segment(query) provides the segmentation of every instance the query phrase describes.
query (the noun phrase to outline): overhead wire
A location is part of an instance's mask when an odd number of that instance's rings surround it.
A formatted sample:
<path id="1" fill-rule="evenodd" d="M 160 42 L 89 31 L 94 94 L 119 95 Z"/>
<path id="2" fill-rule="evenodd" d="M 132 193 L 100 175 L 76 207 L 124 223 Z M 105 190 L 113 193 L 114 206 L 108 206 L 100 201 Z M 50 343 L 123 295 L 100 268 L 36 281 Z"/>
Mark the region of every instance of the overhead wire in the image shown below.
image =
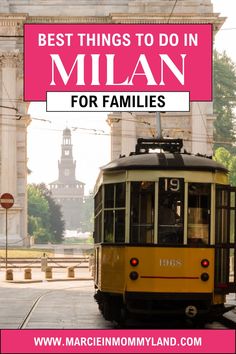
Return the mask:
<path id="1" fill-rule="evenodd" d="M 178 0 L 174 0 L 175 2 L 170 13 L 169 17 L 167 21 L 167 23 L 169 23 L 172 15 L 174 11 L 177 4 Z"/>
<path id="2" fill-rule="evenodd" d="M 4 80 L 2 80 L 3 89 L 4 89 L 9 100 L 9 102 L 12 102 L 10 98 L 10 95 L 5 85 Z M 5 108 L 17 110 L 15 111 L 18 112 L 18 110 L 16 106 L 15 108 L 13 104 L 12 103 L 11 107 L 5 107 Z"/>
<path id="3" fill-rule="evenodd" d="M 184 141 L 187 141 L 192 142 L 190 141 L 199 142 L 203 142 L 206 140 L 204 136 L 199 134 L 200 135 L 193 139 L 183 138 Z M 127 133 L 119 134 L 117 133 L 113 134 L 113 137 L 122 137 L 120 136 L 127 138 L 134 138 L 134 136 L 133 135 L 126 132 Z M 97 132 L 96 134 L 92 132 L 87 132 L 84 134 L 91 135 L 97 135 L 103 137 L 110 137 L 110 133 L 101 133 Z M 212 143 L 218 143 L 232 145 L 232 142 L 226 141 L 218 141 L 212 140 L 212 137 L 209 137 L 209 142 Z M 54 131 L 62 132 L 64 130 L 62 129 L 54 129 Z M 168 129 L 167 127 L 166 129 Z M 164 129 L 165 131 L 165 128 Z"/>
<path id="4" fill-rule="evenodd" d="M 210 142 L 210 138 L 208 134 L 206 122 L 203 116 L 199 102 L 197 102 L 197 105 L 200 113 L 201 119 L 203 123 L 205 129 L 206 135 L 208 139 L 209 144 Z M 211 143 L 211 148 L 213 148 L 213 143 Z"/>
<path id="5" fill-rule="evenodd" d="M 111 135 L 110 132 L 107 132 L 103 129 L 88 128 L 82 127 L 71 127 L 72 130 L 76 133 L 82 133 L 92 135 L 102 135 L 107 136 Z M 49 132 L 58 132 L 62 133 L 64 129 L 65 128 L 61 128 L 49 127 L 41 126 L 39 127 L 31 127 L 31 130 L 37 130 L 35 131 L 41 130 Z M 170 130 L 177 131 L 181 133 L 193 134 L 191 130 L 185 130 L 180 128 L 172 127 L 163 127 L 163 130 L 166 131 Z M 210 140 L 213 136 L 208 133 L 205 134 L 201 133 L 196 133 L 194 135 L 200 138 L 205 139 L 206 135 Z M 133 135 L 128 132 L 133 133 L 133 129 L 127 129 L 127 128 L 123 130 L 127 136 L 133 137 Z M 12 125 L 7 123 L 3 123 L 5 124 L 2 124 L 2 129 L 4 129 L 4 127 L 12 127 Z M 149 132 L 149 127 L 150 126 L 141 128 L 143 132 Z M 113 134 L 113 136 L 122 136 L 121 132 L 120 134 L 115 133 L 117 134 Z M 25 129 L 25 128 L 21 126 L 16 126 L 23 129 Z M 156 126 L 150 125 L 152 129 Z M 43 121 L 47 121 L 45 120 L 43 119 Z M 41 120 L 40 117 L 39 120 Z"/>

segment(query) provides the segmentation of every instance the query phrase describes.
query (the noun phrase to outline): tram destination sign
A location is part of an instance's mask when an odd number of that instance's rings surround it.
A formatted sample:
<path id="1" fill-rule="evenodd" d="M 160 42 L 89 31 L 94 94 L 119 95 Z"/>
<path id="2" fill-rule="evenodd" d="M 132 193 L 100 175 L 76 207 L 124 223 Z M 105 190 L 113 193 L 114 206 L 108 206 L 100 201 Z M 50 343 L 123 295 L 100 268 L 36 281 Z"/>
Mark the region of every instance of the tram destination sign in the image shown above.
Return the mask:
<path id="1" fill-rule="evenodd" d="M 24 101 L 47 101 L 47 111 L 182 111 L 189 111 L 190 101 L 212 101 L 212 24 L 206 24 L 62 24 L 24 24 Z"/>

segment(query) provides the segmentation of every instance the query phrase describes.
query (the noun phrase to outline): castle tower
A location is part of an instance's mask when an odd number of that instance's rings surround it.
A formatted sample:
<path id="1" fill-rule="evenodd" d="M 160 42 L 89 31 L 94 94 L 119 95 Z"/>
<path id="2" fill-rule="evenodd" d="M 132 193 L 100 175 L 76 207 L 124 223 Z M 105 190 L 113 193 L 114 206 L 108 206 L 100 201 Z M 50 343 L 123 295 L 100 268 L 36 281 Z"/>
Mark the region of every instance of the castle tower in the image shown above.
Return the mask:
<path id="1" fill-rule="evenodd" d="M 66 229 L 73 230 L 81 230 L 82 207 L 84 198 L 84 183 L 80 181 L 76 180 L 76 161 L 73 160 L 73 147 L 71 139 L 71 133 L 70 129 L 66 128 L 63 132 L 62 142 L 61 149 L 61 159 L 58 163 L 58 180 L 55 181 L 49 184 L 51 192 L 53 197 L 61 207 L 63 215 L 65 221 L 65 225 Z"/>

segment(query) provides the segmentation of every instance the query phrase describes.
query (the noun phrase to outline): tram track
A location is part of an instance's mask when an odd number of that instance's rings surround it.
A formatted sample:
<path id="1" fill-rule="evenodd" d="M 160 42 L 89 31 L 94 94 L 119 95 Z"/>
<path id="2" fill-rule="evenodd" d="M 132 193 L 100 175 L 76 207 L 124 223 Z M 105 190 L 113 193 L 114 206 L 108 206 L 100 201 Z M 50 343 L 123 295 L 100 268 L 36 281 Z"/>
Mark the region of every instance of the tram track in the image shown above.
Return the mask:
<path id="1" fill-rule="evenodd" d="M 35 309 L 41 300 L 50 293 L 54 292 L 56 290 L 51 290 L 37 297 L 37 298 L 34 302 L 30 309 L 26 315 L 23 320 L 18 327 L 18 329 L 24 329 L 26 328 L 32 314 Z"/>
<path id="2" fill-rule="evenodd" d="M 78 286 L 75 287 L 73 286 L 69 287 L 67 287 L 59 289 L 53 289 L 46 292 L 37 296 L 27 313 L 24 317 L 23 319 L 18 326 L 18 329 L 26 329 L 28 324 L 30 321 L 32 315 L 37 308 L 41 301 L 42 300 L 47 296 L 62 290 L 64 291 L 69 290 L 78 290 L 82 287 Z M 85 285 L 82 286 L 85 287 Z"/>

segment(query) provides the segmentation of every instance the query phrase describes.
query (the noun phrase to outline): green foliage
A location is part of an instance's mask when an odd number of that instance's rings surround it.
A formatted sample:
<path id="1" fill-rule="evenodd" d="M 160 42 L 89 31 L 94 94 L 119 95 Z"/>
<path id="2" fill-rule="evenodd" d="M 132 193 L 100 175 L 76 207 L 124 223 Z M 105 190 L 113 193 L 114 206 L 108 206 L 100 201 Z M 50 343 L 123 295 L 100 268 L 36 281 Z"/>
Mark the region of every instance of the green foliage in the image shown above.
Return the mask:
<path id="1" fill-rule="evenodd" d="M 227 149 L 231 152 L 235 151 L 233 145 L 235 142 L 235 118 L 234 108 L 236 104 L 236 69 L 235 65 L 232 61 L 226 54 L 227 53 L 220 54 L 214 50 L 214 64 L 213 68 L 214 86 L 214 114 L 216 115 L 216 119 L 214 123 L 214 139 L 215 141 L 214 150 L 221 146 L 225 147 Z"/>
<path id="2" fill-rule="evenodd" d="M 28 193 L 28 209 L 29 207 L 31 211 L 31 215 L 37 216 L 39 215 L 44 218 L 47 219 L 48 219 L 48 215 L 49 209 L 48 203 L 44 197 L 43 198 L 42 194 L 36 185 L 28 185 L 28 189 L 27 187 Z"/>
<path id="3" fill-rule="evenodd" d="M 223 147 L 219 148 L 215 151 L 214 159 L 218 162 L 225 166 L 228 170 L 230 167 L 231 155 L 229 151 L 225 148 Z"/>
<path id="4" fill-rule="evenodd" d="M 45 243 L 50 236 L 48 232 L 49 218 L 49 207 L 48 203 L 39 190 L 33 185 L 29 185 L 27 189 L 28 193 L 28 231 L 30 235 L 34 235 L 37 243 Z"/>
<path id="5" fill-rule="evenodd" d="M 218 148 L 215 152 L 214 159 L 218 162 L 225 166 L 229 171 L 229 179 L 230 183 L 232 186 L 236 186 L 236 156 L 235 156 L 229 152 L 226 148 L 222 147 L 220 148 Z"/>
<path id="6" fill-rule="evenodd" d="M 51 241 L 53 243 L 61 243 L 63 240 L 63 236 L 65 229 L 65 222 L 64 222 L 62 214 L 60 205 L 56 203 L 56 201 L 52 198 L 51 191 L 47 188 L 45 184 L 40 184 L 38 187 L 40 190 L 42 194 L 47 201 L 49 206 L 50 216 L 50 221 Z"/>
<path id="7" fill-rule="evenodd" d="M 84 201 L 82 207 L 81 224 L 82 228 L 82 232 L 93 232 L 94 221 L 93 206 L 94 203 L 92 194 L 84 198 Z"/>
<path id="8" fill-rule="evenodd" d="M 94 242 L 92 234 L 86 239 L 81 239 L 77 237 L 71 237 L 65 238 L 63 244 L 85 244 L 83 243 L 88 244 L 93 244 Z"/>
<path id="9" fill-rule="evenodd" d="M 86 243 L 90 244 L 94 244 L 94 239 L 92 233 L 87 240 Z"/>
<path id="10" fill-rule="evenodd" d="M 50 192 L 44 184 L 37 185 L 33 184 L 27 186 L 28 194 L 28 234 L 35 236 L 35 243 L 45 243 L 49 242 L 54 243 L 61 243 L 63 240 L 64 226 L 64 222 L 62 218 L 62 214 L 60 208 L 52 198 Z"/>

